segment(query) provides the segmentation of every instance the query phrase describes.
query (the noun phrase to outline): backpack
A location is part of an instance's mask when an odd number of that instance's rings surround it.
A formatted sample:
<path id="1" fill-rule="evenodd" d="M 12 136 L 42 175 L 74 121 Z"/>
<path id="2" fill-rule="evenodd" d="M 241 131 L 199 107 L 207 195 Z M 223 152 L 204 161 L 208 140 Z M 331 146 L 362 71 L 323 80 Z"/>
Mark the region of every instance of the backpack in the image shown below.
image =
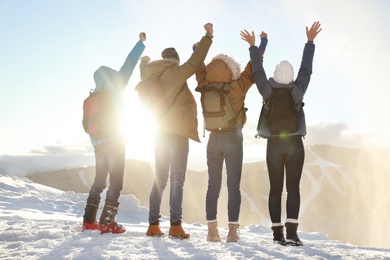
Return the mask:
<path id="1" fill-rule="evenodd" d="M 88 97 L 84 100 L 83 105 L 83 118 L 82 122 L 83 126 L 85 132 L 89 134 L 92 139 L 97 140 L 108 136 L 113 133 L 119 129 L 119 120 L 111 98 L 104 88 L 98 91 L 91 90 Z"/>
<path id="2" fill-rule="evenodd" d="M 283 88 L 272 88 L 273 93 L 269 99 L 265 102 L 264 101 L 262 111 L 265 115 L 265 119 L 267 122 L 271 135 L 282 135 L 294 133 L 298 130 L 299 125 L 300 121 L 300 116 L 299 112 L 295 107 L 295 103 L 291 93 L 291 89 Z"/>
<path id="3" fill-rule="evenodd" d="M 232 129 L 236 126 L 237 120 L 237 115 L 234 111 L 231 100 L 230 95 L 230 83 L 216 83 L 212 84 L 203 86 L 198 86 L 195 90 L 201 93 L 201 102 L 203 113 L 204 119 L 205 129 L 209 131 L 224 131 Z"/>

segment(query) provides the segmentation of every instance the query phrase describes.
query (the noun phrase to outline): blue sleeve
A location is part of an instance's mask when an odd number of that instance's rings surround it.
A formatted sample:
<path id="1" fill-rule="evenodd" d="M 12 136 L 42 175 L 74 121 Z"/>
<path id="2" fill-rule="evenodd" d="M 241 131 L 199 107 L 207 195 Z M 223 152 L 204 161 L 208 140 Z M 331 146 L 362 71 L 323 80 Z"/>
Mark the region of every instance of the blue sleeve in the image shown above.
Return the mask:
<path id="1" fill-rule="evenodd" d="M 261 37 L 261 42 L 259 46 L 259 50 L 263 52 L 264 54 L 265 52 L 268 41 L 267 37 L 263 37 L 262 39 Z"/>
<path id="2" fill-rule="evenodd" d="M 312 72 L 312 66 L 315 48 L 315 45 L 311 43 L 306 43 L 304 49 L 300 68 L 298 72 L 297 77 L 295 81 L 296 85 L 300 88 L 304 95 L 308 87 L 310 80 Z"/>
<path id="3" fill-rule="evenodd" d="M 145 48 L 145 46 L 142 42 L 138 41 L 134 47 L 128 55 L 124 63 L 121 68 L 118 72 L 122 80 L 124 85 L 124 88 L 127 84 L 133 72 L 135 67 L 143 52 Z"/>
<path id="4" fill-rule="evenodd" d="M 271 86 L 268 80 L 265 72 L 263 66 L 263 59 L 259 53 L 259 49 L 255 46 L 252 46 L 249 48 L 250 52 L 250 56 L 252 63 L 252 68 L 254 80 L 255 83 L 259 92 L 262 96 L 264 100 L 266 100 L 272 95 L 272 91 Z"/>

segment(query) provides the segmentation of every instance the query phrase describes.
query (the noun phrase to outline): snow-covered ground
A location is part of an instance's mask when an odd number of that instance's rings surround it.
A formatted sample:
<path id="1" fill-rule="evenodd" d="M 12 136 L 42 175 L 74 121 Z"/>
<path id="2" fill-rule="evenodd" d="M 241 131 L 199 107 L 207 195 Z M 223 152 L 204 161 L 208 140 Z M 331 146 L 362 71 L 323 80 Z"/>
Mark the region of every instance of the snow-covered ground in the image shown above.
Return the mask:
<path id="1" fill-rule="evenodd" d="M 34 183 L 25 178 L 0 175 L 0 259 L 374 259 L 390 259 L 390 249 L 384 249 L 343 244 L 338 241 L 329 240 L 326 234 L 299 232 L 300 237 L 305 245 L 301 247 L 285 247 L 273 244 L 271 229 L 265 226 L 255 225 L 244 227 L 240 230 L 241 239 L 236 243 L 214 243 L 206 242 L 207 227 L 198 223 L 184 223 L 183 227 L 192 237 L 188 240 L 171 239 L 167 236 L 160 238 L 152 238 L 144 236 L 147 228 L 148 209 L 139 205 L 138 199 L 131 195 L 121 196 L 120 201 L 120 210 L 117 220 L 126 227 L 127 232 L 123 234 L 101 234 L 96 231 L 89 231 L 81 232 L 81 222 L 87 194 L 81 194 L 70 192 L 65 192 Z M 161 226 L 163 232 L 168 232 L 169 224 L 168 218 L 164 217 Z M 223 240 L 227 237 L 227 228 L 219 228 Z"/>

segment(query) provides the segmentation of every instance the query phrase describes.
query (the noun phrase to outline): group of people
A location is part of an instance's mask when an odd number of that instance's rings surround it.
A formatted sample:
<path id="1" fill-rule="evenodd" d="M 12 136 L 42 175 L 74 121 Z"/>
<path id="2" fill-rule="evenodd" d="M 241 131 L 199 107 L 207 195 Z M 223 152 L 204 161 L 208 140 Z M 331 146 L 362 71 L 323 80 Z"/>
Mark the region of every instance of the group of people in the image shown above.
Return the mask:
<path id="1" fill-rule="evenodd" d="M 245 97 L 251 86 L 255 83 L 264 101 L 271 97 L 274 88 L 289 88 L 301 118 L 297 131 L 286 136 L 272 135 L 266 128 L 261 136 L 267 139 L 266 159 L 270 182 L 269 209 L 273 233 L 273 241 L 282 245 L 289 243 L 296 245 L 303 245 L 297 234 L 300 199 L 299 187 L 304 161 L 304 148 L 302 139 L 306 132 L 305 118 L 302 106 L 302 101 L 309 84 L 315 47 L 314 40 L 321 30 L 320 22 L 314 22 L 310 29 L 306 27 L 307 42 L 304 48 L 300 69 L 294 81 L 293 66 L 287 61 L 283 61 L 276 66 L 273 77 L 267 79 L 263 66 L 263 57 L 268 41 L 266 33 L 262 32 L 260 36 L 261 42 L 258 48 L 255 44 L 256 38 L 253 31 L 241 30 L 241 38 L 249 44 L 250 59 L 242 73 L 238 63 L 228 55 L 222 54 L 215 56 L 207 66 L 204 61 L 211 46 L 214 32 L 212 23 L 204 24 L 205 34 L 193 47 L 194 51 L 188 60 L 180 65 L 180 57 L 173 47 L 163 49 L 161 60 L 151 61 L 148 56 L 140 58 L 145 48 L 146 33 L 140 33 L 139 39 L 119 71 L 102 66 L 94 74 L 96 86 L 95 91 L 103 89 L 108 93 L 116 107 L 113 111 L 120 113 L 123 107 L 124 90 L 139 59 L 141 80 L 151 79 L 159 76 L 159 82 L 164 94 L 164 101 L 171 104 L 163 117 L 157 120 L 158 125 L 155 147 L 155 177 L 149 199 L 149 226 L 146 232 L 147 236 L 159 237 L 164 235 L 160 228 L 160 209 L 163 193 L 169 178 L 170 184 L 170 221 L 169 236 L 186 240 L 191 236 L 182 229 L 182 212 L 183 190 L 189 150 L 189 139 L 199 142 L 196 101 L 186 81 L 195 74 L 199 87 L 217 83 L 228 83 L 230 87 L 229 93 L 233 109 L 237 115 L 235 125 L 229 129 L 210 131 L 207 147 L 208 184 L 205 206 L 208 229 L 207 241 L 217 242 L 221 240 L 218 230 L 217 219 L 217 205 L 221 188 L 223 162 L 226 166 L 228 197 L 228 221 L 229 231 L 225 242 L 237 242 L 240 238 L 238 234 L 241 199 L 240 185 L 243 159 L 243 140 L 242 129 L 246 121 Z M 90 138 L 94 147 L 96 160 L 96 177 L 90 190 L 86 204 L 82 230 L 99 230 L 103 233 L 122 233 L 127 230 L 114 219 L 118 212 L 120 191 L 122 190 L 125 164 L 125 143 L 118 126 L 98 140 Z M 287 217 L 284 226 L 281 219 L 281 200 L 284 182 L 286 176 L 287 199 L 286 204 Z M 103 209 L 99 221 L 95 220 L 101 199 L 101 194 L 106 187 L 107 176 L 109 176 L 109 184 Z M 286 227 L 286 239 L 283 233 Z"/>

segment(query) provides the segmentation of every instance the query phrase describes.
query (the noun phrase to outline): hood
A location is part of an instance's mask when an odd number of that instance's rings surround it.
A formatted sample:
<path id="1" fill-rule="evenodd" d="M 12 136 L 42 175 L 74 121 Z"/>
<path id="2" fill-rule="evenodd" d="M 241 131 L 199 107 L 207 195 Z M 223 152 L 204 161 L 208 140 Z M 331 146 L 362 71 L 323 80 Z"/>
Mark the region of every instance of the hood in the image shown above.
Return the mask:
<path id="1" fill-rule="evenodd" d="M 206 70 L 206 80 L 211 83 L 214 82 L 230 82 L 239 79 L 241 73 L 240 64 L 238 63 L 232 58 L 224 54 L 219 54 L 213 58 L 211 62 L 207 65 Z"/>
<path id="2" fill-rule="evenodd" d="M 179 61 L 175 59 L 163 59 L 161 60 L 157 60 L 147 63 L 144 69 L 143 75 L 144 79 L 150 79 L 160 75 L 167 69 L 172 67 L 179 66 Z"/>
<path id="3" fill-rule="evenodd" d="M 273 79 L 277 82 L 281 84 L 288 84 L 292 82 L 294 78 L 294 71 L 293 67 L 288 61 L 284 60 L 277 64 L 274 71 Z"/>
<path id="4" fill-rule="evenodd" d="M 118 73 L 118 72 L 110 68 L 105 66 L 101 66 L 95 71 L 94 76 L 94 80 L 96 85 L 95 90 L 95 91 L 99 91 L 106 83 L 107 82 L 111 81 L 117 77 Z"/>

